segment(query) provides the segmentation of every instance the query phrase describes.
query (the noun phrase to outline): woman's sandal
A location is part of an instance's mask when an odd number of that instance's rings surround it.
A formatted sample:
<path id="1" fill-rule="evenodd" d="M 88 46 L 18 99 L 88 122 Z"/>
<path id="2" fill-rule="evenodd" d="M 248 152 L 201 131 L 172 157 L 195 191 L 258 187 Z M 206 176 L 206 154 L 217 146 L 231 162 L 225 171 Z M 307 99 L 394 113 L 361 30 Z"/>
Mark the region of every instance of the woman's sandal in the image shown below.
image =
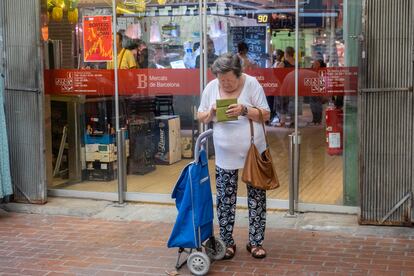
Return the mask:
<path id="1" fill-rule="evenodd" d="M 236 250 L 236 246 L 235 244 L 231 246 L 229 246 L 226 248 L 225 257 L 224 255 L 223 259 L 232 259 L 234 257 Z"/>
<path id="2" fill-rule="evenodd" d="M 255 258 L 261 259 L 266 257 L 266 253 L 265 249 L 261 246 L 253 246 L 249 243 L 247 243 L 246 248 L 249 253 Z"/>

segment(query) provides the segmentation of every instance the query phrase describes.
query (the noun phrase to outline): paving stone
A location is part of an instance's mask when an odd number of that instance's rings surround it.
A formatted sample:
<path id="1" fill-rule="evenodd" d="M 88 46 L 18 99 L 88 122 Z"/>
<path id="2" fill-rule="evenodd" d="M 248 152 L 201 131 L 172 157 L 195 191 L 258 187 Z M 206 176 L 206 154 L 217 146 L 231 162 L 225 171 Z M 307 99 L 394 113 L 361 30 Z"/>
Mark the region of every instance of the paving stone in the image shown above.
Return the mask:
<path id="1" fill-rule="evenodd" d="M 166 271 L 174 271 L 177 254 L 177 249 L 167 249 L 166 244 L 173 226 L 171 222 L 111 220 L 99 218 L 19 213 L 8 212 L 0 214 L 0 275 L 167 275 Z M 304 275 L 308 276 L 339 275 L 414 275 L 414 263 L 413 259 L 414 245 L 413 234 L 411 228 L 394 232 L 395 236 L 390 232 L 385 234 L 375 231 L 365 235 L 359 234 L 301 228 L 290 229 L 269 227 L 266 231 L 265 247 L 267 251 L 267 258 L 260 260 L 253 259 L 244 248 L 248 234 L 247 227 L 239 226 L 235 230 L 235 240 L 238 245 L 236 255 L 232 260 L 220 261 L 212 263 L 210 275 L 229 275 L 233 276 L 256 275 Z M 185 265 L 180 271 L 180 275 L 191 275 Z"/>

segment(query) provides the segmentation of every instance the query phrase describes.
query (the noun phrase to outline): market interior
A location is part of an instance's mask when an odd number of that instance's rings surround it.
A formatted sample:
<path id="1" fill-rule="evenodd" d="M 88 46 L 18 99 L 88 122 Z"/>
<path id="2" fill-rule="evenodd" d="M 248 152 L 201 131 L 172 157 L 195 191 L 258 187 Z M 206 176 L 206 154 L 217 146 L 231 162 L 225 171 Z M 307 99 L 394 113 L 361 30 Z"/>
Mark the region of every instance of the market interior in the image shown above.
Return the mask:
<path id="1" fill-rule="evenodd" d="M 119 77 L 119 126 L 127 128 L 127 192 L 169 194 L 182 170 L 193 158 L 194 138 L 198 135 L 200 126 L 195 117 L 199 101 L 201 76 L 198 72 L 197 57 L 200 53 L 201 31 L 198 1 L 161 0 L 155 1 L 133 0 L 117 1 L 117 31 L 123 34 L 122 47 L 133 53 L 136 65 Z M 115 129 L 115 96 L 112 83 L 103 77 L 94 79 L 96 93 L 56 90 L 57 82 L 50 84 L 51 90 L 46 96 L 47 109 L 46 138 L 50 149 L 47 153 L 48 159 L 49 189 L 107 192 L 117 192 L 117 181 Z M 255 67 L 249 70 L 268 71 L 277 74 L 283 69 L 275 68 L 276 51 L 295 46 L 294 1 L 281 0 L 239 1 L 230 2 L 218 1 L 208 1 L 207 20 L 208 43 L 203 47 L 208 50 L 208 66 L 214 57 L 227 52 L 236 52 L 239 42 L 245 42 L 249 49 L 248 56 Z M 343 205 L 344 168 L 343 153 L 349 150 L 341 145 L 341 150 L 336 152 L 329 151 L 327 144 L 325 111 L 333 106 L 340 109 L 347 97 L 306 95 L 298 98 L 298 126 L 302 137 L 300 157 L 300 202 Z M 90 31 L 85 23 L 92 18 L 112 15 L 112 0 L 47 0 L 43 8 L 42 33 L 45 45 L 45 82 L 51 81 L 49 76 L 59 71 L 66 76 L 72 72 L 93 72 L 110 71 L 105 56 L 86 56 L 91 47 L 105 47 L 105 42 L 100 45 L 89 46 L 86 34 Z M 310 0 L 301 7 L 299 55 L 295 54 L 301 68 L 311 68 L 316 59 L 322 61 L 328 68 L 345 66 L 342 16 L 343 12 L 342 1 Z M 281 187 L 268 193 L 269 199 L 287 199 L 289 188 L 289 135 L 293 130 L 293 116 L 278 113 L 277 104 L 280 97 L 269 88 L 266 92 L 272 112 L 272 119 L 266 126 L 272 152 Z M 157 78 L 154 87 L 141 88 L 128 89 L 131 79 L 127 74 L 145 71 L 149 80 Z M 182 76 L 191 88 L 182 89 L 162 84 L 173 72 L 185 72 L 192 75 Z M 210 173 L 214 191 L 214 149 L 209 145 Z M 287 97 L 289 111 L 294 107 L 293 97 Z M 242 184 L 238 196 L 246 196 L 246 189 Z M 59 89 L 68 89 L 65 82 Z M 112 47 L 112 39 L 106 45 Z M 162 77 L 163 71 L 168 77 Z"/>

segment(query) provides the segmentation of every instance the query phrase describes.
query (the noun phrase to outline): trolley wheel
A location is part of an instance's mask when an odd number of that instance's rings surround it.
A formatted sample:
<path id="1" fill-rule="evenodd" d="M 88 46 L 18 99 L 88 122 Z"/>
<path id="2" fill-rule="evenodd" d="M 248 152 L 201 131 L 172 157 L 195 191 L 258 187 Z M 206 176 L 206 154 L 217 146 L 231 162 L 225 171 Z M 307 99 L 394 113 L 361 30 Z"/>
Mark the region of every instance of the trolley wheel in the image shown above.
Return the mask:
<path id="1" fill-rule="evenodd" d="M 210 259 L 215 260 L 220 260 L 224 258 L 226 251 L 226 244 L 219 238 L 214 238 L 215 244 L 215 250 L 212 248 L 214 248 L 213 244 L 212 239 L 208 239 L 205 245 L 206 249 L 206 253 Z"/>
<path id="2" fill-rule="evenodd" d="M 187 265 L 190 271 L 193 275 L 200 276 L 205 275 L 208 273 L 210 266 L 210 260 L 208 256 L 205 253 L 201 252 L 194 252 L 188 257 L 187 261 Z"/>

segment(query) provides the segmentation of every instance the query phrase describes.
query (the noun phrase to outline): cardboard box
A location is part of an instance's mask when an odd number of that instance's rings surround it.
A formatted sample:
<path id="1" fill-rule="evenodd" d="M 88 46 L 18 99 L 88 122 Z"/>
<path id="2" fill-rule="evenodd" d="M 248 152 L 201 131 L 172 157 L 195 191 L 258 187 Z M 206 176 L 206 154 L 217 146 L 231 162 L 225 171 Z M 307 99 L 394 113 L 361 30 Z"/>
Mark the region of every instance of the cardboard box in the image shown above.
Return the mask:
<path id="1" fill-rule="evenodd" d="M 87 153 L 92 153 L 96 152 L 105 153 L 114 153 L 116 152 L 116 148 L 115 144 L 85 144 L 85 148 Z"/>
<path id="2" fill-rule="evenodd" d="M 114 153 L 116 152 L 116 148 L 115 144 L 99 144 L 98 147 L 98 151 L 101 153 Z"/>
<path id="3" fill-rule="evenodd" d="M 158 164 L 171 164 L 181 160 L 181 141 L 180 124 L 180 120 L 179 116 L 168 116 L 167 115 L 163 116 L 155 117 L 156 124 L 155 133 L 155 140 L 156 144 L 155 155 L 155 162 Z"/>
<path id="4" fill-rule="evenodd" d="M 117 153 L 117 146 L 114 145 L 116 144 L 85 144 L 85 151 L 87 154 L 92 153 L 99 153 L 106 154 L 113 153 Z M 126 139 L 125 144 L 126 155 L 129 156 L 129 140 L 127 140 Z"/>
<path id="5" fill-rule="evenodd" d="M 192 137 L 181 137 L 181 141 L 182 157 L 185 158 L 193 158 L 192 143 Z"/>
<path id="6" fill-rule="evenodd" d="M 99 145 L 101 144 L 85 144 L 85 150 L 88 154 L 89 153 L 99 152 Z"/>
<path id="7" fill-rule="evenodd" d="M 86 171 L 86 179 L 90 181 L 111 181 L 117 178 L 117 166 L 116 162 L 104 163 L 95 161 L 93 162 L 87 162 Z"/>
<path id="8" fill-rule="evenodd" d="M 95 161 L 104 162 L 112 162 L 117 160 L 117 156 L 116 153 L 110 153 L 92 152 L 86 152 L 86 162 L 91 162 Z"/>

